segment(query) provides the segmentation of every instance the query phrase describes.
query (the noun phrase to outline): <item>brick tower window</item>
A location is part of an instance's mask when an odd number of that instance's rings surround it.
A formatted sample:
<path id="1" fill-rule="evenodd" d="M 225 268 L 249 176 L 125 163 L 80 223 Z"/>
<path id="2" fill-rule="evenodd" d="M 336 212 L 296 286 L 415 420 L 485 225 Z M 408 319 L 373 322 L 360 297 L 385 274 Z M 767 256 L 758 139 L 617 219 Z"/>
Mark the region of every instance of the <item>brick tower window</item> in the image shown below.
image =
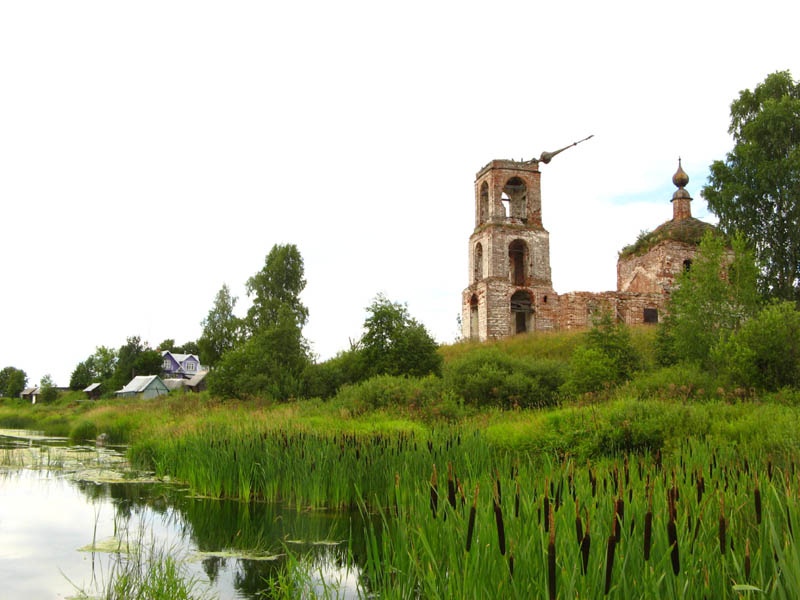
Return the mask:
<path id="1" fill-rule="evenodd" d="M 518 177 L 512 177 L 506 183 L 503 189 L 503 197 L 508 198 L 510 211 L 509 217 L 525 221 L 527 218 L 527 188 L 523 180 Z"/>
<path id="2" fill-rule="evenodd" d="M 469 327 L 470 335 L 470 339 L 475 340 L 479 339 L 479 324 L 478 301 L 477 295 L 473 294 L 470 300 L 470 322 Z"/>
<path id="3" fill-rule="evenodd" d="M 524 333 L 529 330 L 530 318 L 532 311 L 532 301 L 529 293 L 521 290 L 514 293 L 511 298 L 511 312 L 514 318 L 515 333 Z"/>
<path id="4" fill-rule="evenodd" d="M 473 258 L 474 264 L 474 281 L 477 282 L 483 279 L 483 257 L 482 246 L 480 242 L 476 244 Z"/>
<path id="5" fill-rule="evenodd" d="M 644 323 L 658 323 L 658 310 L 654 308 L 644 308 L 643 313 L 643 319 Z"/>
<path id="6" fill-rule="evenodd" d="M 528 251 L 527 244 L 522 240 L 513 240 L 509 246 L 509 267 L 511 280 L 514 285 L 520 286 L 525 285 L 526 273 L 526 267 L 528 256 Z"/>
<path id="7" fill-rule="evenodd" d="M 479 224 L 487 223 L 489 212 L 489 190 L 488 183 L 484 181 L 480 187 L 479 198 Z"/>

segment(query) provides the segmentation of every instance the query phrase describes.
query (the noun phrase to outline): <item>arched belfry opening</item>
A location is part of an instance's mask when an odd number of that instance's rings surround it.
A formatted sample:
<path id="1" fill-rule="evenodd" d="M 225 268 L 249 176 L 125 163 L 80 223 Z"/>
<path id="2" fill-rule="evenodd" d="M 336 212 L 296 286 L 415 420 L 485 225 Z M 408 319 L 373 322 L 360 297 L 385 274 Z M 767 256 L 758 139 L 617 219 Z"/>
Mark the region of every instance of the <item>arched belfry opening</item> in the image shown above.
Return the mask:
<path id="1" fill-rule="evenodd" d="M 470 337 L 471 340 L 479 340 L 479 323 L 478 300 L 477 295 L 473 294 L 470 300 L 470 321 L 469 325 Z"/>
<path id="2" fill-rule="evenodd" d="M 521 286 L 525 285 L 527 275 L 528 253 L 528 247 L 525 241 L 520 239 L 516 239 L 509 244 L 509 269 L 510 279 L 513 285 L 517 286 Z"/>
<path id="3" fill-rule="evenodd" d="M 516 334 L 523 333 L 531 330 L 531 321 L 533 312 L 531 295 L 528 291 L 519 290 L 512 295 L 510 303 L 510 307 L 513 320 L 514 331 Z"/>
<path id="4" fill-rule="evenodd" d="M 475 246 L 474 254 L 473 259 L 474 278 L 474 282 L 477 282 L 483 279 L 483 252 L 482 245 L 479 241 Z"/>
<path id="5" fill-rule="evenodd" d="M 478 214 L 479 224 L 487 223 L 489 216 L 489 188 L 488 184 L 485 180 L 480 187 L 478 203 Z"/>
<path id="6" fill-rule="evenodd" d="M 511 177 L 505 184 L 503 188 L 503 198 L 508 198 L 509 210 L 508 217 L 522 220 L 523 222 L 527 220 L 527 187 L 524 181 L 518 177 Z"/>

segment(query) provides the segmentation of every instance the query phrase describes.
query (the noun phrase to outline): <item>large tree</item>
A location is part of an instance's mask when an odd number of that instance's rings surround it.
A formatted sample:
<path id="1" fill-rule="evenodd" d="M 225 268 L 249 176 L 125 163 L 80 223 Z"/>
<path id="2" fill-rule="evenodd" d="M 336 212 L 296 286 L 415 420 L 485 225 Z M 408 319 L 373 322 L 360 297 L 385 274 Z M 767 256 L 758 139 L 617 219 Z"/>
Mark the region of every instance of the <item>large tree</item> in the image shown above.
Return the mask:
<path id="1" fill-rule="evenodd" d="M 740 329 L 743 324 L 757 313 L 760 307 L 760 299 L 757 289 L 758 272 L 753 257 L 741 235 L 734 236 L 732 243 L 733 256 L 726 247 L 725 239 L 708 231 L 701 241 L 699 252 L 689 270 L 678 275 L 676 289 L 672 292 L 668 307 L 669 313 L 660 326 L 658 338 L 659 363 L 667 364 L 682 360 L 697 362 L 710 368 L 712 349 Z"/>
<path id="2" fill-rule="evenodd" d="M 379 294 L 367 309 L 368 315 L 364 323 L 365 332 L 360 341 L 367 376 L 381 374 L 421 376 L 431 373 L 439 374 L 441 370 L 442 358 L 437 352 L 438 345 L 423 325 L 411 317 L 405 304 L 396 303 Z"/>
<path id="3" fill-rule="evenodd" d="M 203 330 L 197 344 L 201 360 L 204 365 L 216 366 L 223 355 L 234 348 L 241 341 L 242 333 L 242 321 L 234 315 L 233 311 L 237 301 L 237 297 L 232 296 L 227 285 L 223 284 L 216 296 L 213 305 L 205 319 L 201 323 Z"/>
<path id="4" fill-rule="evenodd" d="M 291 317 L 300 328 L 307 322 L 308 310 L 301 302 L 299 296 L 305 287 L 304 268 L 302 256 L 294 244 L 280 245 L 276 243 L 266 257 L 264 267 L 245 282 L 247 295 L 253 297 L 253 303 L 247 313 L 245 324 L 249 334 L 253 335 L 260 330 L 269 328 L 277 324 L 280 318 Z"/>
<path id="5" fill-rule="evenodd" d="M 245 342 L 225 353 L 214 370 L 210 373 L 208 383 L 209 389 L 214 396 L 246 398 L 265 396 L 277 400 L 283 400 L 298 396 L 302 390 L 302 376 L 309 364 L 309 348 L 295 319 L 295 315 L 288 309 L 278 311 L 277 322 L 270 326 L 261 328 Z"/>
<path id="6" fill-rule="evenodd" d="M 724 161 L 715 161 L 711 166 L 709 181 L 702 191 L 710 209 L 718 216 L 722 230 L 727 233 L 742 232 L 752 245 L 761 268 L 758 286 L 765 295 L 800 301 L 800 82 L 794 82 L 788 70 L 771 74 L 753 90 L 743 90 L 731 106 L 731 122 L 729 130 L 736 144 Z"/>
<path id="7" fill-rule="evenodd" d="M 18 397 L 20 393 L 24 390 L 27 383 L 27 376 L 25 372 L 12 366 L 8 366 L 0 370 L 0 397 Z"/>

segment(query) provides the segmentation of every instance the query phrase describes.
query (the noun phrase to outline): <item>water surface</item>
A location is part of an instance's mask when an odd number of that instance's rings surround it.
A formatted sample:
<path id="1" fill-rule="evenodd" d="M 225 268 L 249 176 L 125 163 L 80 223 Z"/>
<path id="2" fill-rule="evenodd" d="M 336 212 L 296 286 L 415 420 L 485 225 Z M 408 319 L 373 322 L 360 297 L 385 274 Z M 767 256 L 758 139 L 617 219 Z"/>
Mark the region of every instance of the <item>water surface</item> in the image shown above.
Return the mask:
<path id="1" fill-rule="evenodd" d="M 348 540 L 355 555 L 363 555 L 364 542 L 358 514 L 299 510 L 276 504 L 198 498 L 178 484 L 154 480 L 152 474 L 132 472 L 124 458 L 124 449 L 68 445 L 65 439 L 39 437 L 33 432 L 0 431 L 0 577 L 3 599 L 47 600 L 80 597 L 80 592 L 99 597 L 117 563 L 125 560 L 136 546 L 164 548 L 182 561 L 190 575 L 201 582 L 202 589 L 221 599 L 268 598 L 266 581 L 286 560 L 287 549 L 308 561 L 317 577 L 310 591 L 322 589 L 320 579 L 339 588 L 338 597 L 357 597 L 358 567 L 345 568 Z"/>

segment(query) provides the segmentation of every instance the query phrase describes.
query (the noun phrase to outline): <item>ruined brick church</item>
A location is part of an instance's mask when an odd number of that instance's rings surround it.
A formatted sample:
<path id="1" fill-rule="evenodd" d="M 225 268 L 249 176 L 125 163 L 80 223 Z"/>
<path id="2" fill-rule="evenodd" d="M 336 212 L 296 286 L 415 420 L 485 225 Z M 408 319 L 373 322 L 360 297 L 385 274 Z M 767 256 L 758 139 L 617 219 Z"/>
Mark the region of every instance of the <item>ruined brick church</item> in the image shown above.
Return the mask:
<path id="1" fill-rule="evenodd" d="M 531 331 L 577 328 L 592 325 L 592 315 L 607 310 L 619 321 L 629 324 L 657 323 L 679 272 L 690 267 L 703 233 L 714 226 L 692 218 L 690 204 L 692 199 L 685 188 L 690 180 L 679 164 L 672 181 L 678 188 L 672 196 L 673 218 L 621 250 L 617 264 L 617 290 L 598 293 L 582 292 L 556 293 L 552 287 L 548 231 L 543 227 L 539 162 L 550 162 L 544 153 L 542 159 L 526 161 L 494 160 L 477 172 L 475 183 L 475 228 L 469 239 L 469 284 L 462 295 L 462 336 L 467 339 L 483 340 L 500 338 Z"/>

